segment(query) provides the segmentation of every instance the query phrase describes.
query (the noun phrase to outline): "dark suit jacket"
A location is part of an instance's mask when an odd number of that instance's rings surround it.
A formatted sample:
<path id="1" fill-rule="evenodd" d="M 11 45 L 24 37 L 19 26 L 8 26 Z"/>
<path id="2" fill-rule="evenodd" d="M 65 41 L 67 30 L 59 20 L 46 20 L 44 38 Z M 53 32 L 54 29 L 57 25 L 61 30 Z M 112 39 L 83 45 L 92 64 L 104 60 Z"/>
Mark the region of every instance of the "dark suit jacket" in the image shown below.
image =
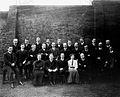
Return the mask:
<path id="1" fill-rule="evenodd" d="M 60 68 L 63 68 L 63 72 L 64 71 L 68 70 L 68 62 L 65 60 L 61 61 L 63 60 L 58 60 L 58 70 L 60 70 Z"/>
<path id="2" fill-rule="evenodd" d="M 27 50 L 21 51 L 22 50 L 18 50 L 16 54 L 17 59 L 17 63 L 22 63 L 28 58 L 28 54 Z"/>
<path id="3" fill-rule="evenodd" d="M 11 65 L 12 63 L 16 63 L 16 58 L 14 53 L 11 53 L 11 54 L 7 52 L 4 54 L 4 61 L 5 65 L 12 67 Z"/>
<path id="4" fill-rule="evenodd" d="M 57 63 L 54 59 L 51 63 L 50 60 L 47 60 L 45 64 L 46 70 L 50 69 L 53 70 L 57 68 L 58 68 L 58 67 Z"/>
<path id="5" fill-rule="evenodd" d="M 15 45 L 11 46 L 13 47 L 13 53 L 17 54 L 16 53 L 19 49 L 20 51 L 20 45 L 17 44 L 15 47 Z"/>
<path id="6" fill-rule="evenodd" d="M 40 52 L 38 53 L 42 54 L 42 60 L 46 61 L 46 59 L 47 61 L 49 57 L 48 56 L 48 50 L 46 49 L 44 50 L 42 49 L 38 51 Z"/>
<path id="7" fill-rule="evenodd" d="M 31 44 L 26 45 L 28 46 L 25 45 L 25 50 L 29 51 L 31 48 Z"/>

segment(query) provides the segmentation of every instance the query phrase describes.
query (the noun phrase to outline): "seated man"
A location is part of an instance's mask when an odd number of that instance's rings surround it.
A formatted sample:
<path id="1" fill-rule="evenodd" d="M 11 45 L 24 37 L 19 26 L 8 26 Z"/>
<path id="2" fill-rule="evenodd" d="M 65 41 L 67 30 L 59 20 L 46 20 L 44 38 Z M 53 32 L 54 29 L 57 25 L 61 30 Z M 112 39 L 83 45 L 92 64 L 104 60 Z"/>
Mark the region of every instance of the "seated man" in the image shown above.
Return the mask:
<path id="1" fill-rule="evenodd" d="M 79 75 L 77 70 L 78 66 L 78 64 L 77 60 L 74 60 L 75 57 L 74 54 L 71 54 L 70 56 L 70 60 L 68 62 L 68 70 L 69 74 L 68 79 L 68 83 L 79 83 Z"/>
<path id="2" fill-rule="evenodd" d="M 56 80 L 56 75 L 58 68 L 57 67 L 57 63 L 55 59 L 54 61 L 54 57 L 52 53 L 49 55 L 49 59 L 50 60 L 46 61 L 46 70 L 48 71 L 49 79 L 51 85 L 54 85 Z"/>
<path id="3" fill-rule="evenodd" d="M 37 55 L 37 59 L 33 64 L 34 68 L 33 69 L 33 74 L 34 80 L 33 78 L 33 83 L 35 86 L 40 85 L 42 85 L 42 82 L 44 74 L 44 69 L 45 63 L 42 59 L 41 61 L 41 54 L 39 54 Z"/>
<path id="4" fill-rule="evenodd" d="M 59 75 L 63 75 L 64 77 L 63 81 L 64 80 L 65 81 L 67 77 L 68 64 L 66 60 L 65 61 L 65 57 L 64 53 L 61 53 L 60 56 L 60 60 L 58 60 L 58 71 Z"/>
<path id="5" fill-rule="evenodd" d="M 8 75 L 10 80 L 11 86 L 11 88 L 14 88 L 14 83 L 13 85 L 14 81 L 13 79 L 14 79 L 13 75 L 14 77 L 14 73 L 16 77 L 19 84 L 22 85 L 24 84 L 20 81 L 20 77 L 17 69 L 16 68 L 16 59 L 15 54 L 11 51 L 13 51 L 13 47 L 9 47 L 8 50 L 4 55 L 4 61 L 5 65 L 9 67 L 8 70 L 9 68 L 8 72 L 9 70 Z M 4 75 L 4 74 L 3 73 L 3 75 Z"/>

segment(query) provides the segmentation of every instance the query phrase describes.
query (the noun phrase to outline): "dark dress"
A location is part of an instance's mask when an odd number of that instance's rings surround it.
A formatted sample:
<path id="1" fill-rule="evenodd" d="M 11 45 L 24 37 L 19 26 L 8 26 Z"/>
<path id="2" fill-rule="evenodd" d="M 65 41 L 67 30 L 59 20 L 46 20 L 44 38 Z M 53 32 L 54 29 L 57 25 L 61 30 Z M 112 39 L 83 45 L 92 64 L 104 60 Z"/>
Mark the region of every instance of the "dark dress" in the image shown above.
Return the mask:
<path id="1" fill-rule="evenodd" d="M 33 69 L 33 77 L 34 77 L 33 81 L 33 85 L 42 85 L 42 84 L 44 73 L 45 62 L 42 60 L 36 60 L 33 64 L 34 68 Z"/>

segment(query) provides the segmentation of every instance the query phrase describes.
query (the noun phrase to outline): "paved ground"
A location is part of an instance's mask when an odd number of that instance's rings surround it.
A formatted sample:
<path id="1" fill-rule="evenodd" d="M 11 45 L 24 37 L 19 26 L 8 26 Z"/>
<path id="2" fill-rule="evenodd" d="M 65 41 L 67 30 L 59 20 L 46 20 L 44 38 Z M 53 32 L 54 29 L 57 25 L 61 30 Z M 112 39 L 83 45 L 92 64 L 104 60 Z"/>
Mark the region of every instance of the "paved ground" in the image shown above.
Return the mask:
<path id="1" fill-rule="evenodd" d="M 2 77 L 0 75 L 0 97 L 120 97 L 120 84 L 119 80 L 115 80 L 111 81 L 107 80 L 106 82 L 106 80 L 102 80 L 102 81 L 98 79 L 98 80 L 90 84 L 86 84 L 72 85 L 66 85 L 68 84 L 60 85 L 60 84 L 53 86 L 48 85 L 36 87 L 32 86 L 31 82 L 29 81 L 30 82 L 25 82 L 25 85 L 23 86 L 18 86 L 17 84 L 17 87 L 13 89 L 11 89 L 9 84 L 7 84 L 3 85 L 1 82 Z"/>

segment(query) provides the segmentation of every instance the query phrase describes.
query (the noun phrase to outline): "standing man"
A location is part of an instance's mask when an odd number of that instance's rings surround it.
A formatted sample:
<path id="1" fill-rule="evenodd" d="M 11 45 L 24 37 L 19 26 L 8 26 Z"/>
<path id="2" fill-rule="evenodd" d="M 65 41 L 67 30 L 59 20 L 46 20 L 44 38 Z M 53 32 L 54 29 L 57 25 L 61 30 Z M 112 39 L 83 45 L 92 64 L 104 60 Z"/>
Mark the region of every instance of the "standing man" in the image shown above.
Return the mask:
<path id="1" fill-rule="evenodd" d="M 63 46 L 61 42 L 61 39 L 58 39 L 57 42 L 56 48 L 57 48 L 61 51 L 63 48 Z"/>
<path id="2" fill-rule="evenodd" d="M 46 46 L 47 50 L 50 50 L 51 48 L 51 43 L 50 39 L 46 39 Z"/>
<path id="3" fill-rule="evenodd" d="M 25 47 L 24 49 L 28 51 L 31 49 L 31 44 L 29 44 L 29 40 L 27 39 L 25 39 L 25 45 L 24 43 Z"/>
<path id="4" fill-rule="evenodd" d="M 42 48 L 43 49 L 39 50 L 40 55 L 41 53 L 42 59 L 43 60 L 45 61 L 49 59 L 48 52 L 47 47 L 46 49 L 46 44 L 44 43 L 42 44 Z"/>
<path id="5" fill-rule="evenodd" d="M 12 45 L 13 49 L 13 53 L 17 54 L 15 53 L 20 49 L 20 45 L 18 43 L 18 39 L 16 38 L 14 39 L 13 40 L 13 47 Z"/>
<path id="6" fill-rule="evenodd" d="M 67 43 L 63 43 L 63 49 L 59 52 L 64 53 L 65 57 L 65 61 L 66 59 L 68 62 L 69 58 L 70 52 L 67 47 Z"/>
<path id="7" fill-rule="evenodd" d="M 80 38 L 79 45 L 80 52 L 82 52 L 84 48 L 85 43 L 83 38 Z"/>
<path id="8" fill-rule="evenodd" d="M 13 52 L 13 47 L 9 47 L 8 50 L 4 55 L 4 61 L 5 65 L 9 67 L 8 70 L 8 74 L 11 85 L 11 88 L 14 88 L 14 77 L 13 77 L 15 73 L 15 77 L 16 77 L 19 84 L 22 85 L 24 84 L 20 81 L 20 79 L 19 74 L 17 69 L 16 68 L 16 58 L 14 53 Z M 3 75 L 3 77 L 4 77 L 4 76 Z"/>
<path id="9" fill-rule="evenodd" d="M 36 50 L 38 54 L 40 49 L 41 51 L 42 46 L 40 37 L 37 37 L 36 40 L 36 45 L 35 43 L 36 46 Z"/>

